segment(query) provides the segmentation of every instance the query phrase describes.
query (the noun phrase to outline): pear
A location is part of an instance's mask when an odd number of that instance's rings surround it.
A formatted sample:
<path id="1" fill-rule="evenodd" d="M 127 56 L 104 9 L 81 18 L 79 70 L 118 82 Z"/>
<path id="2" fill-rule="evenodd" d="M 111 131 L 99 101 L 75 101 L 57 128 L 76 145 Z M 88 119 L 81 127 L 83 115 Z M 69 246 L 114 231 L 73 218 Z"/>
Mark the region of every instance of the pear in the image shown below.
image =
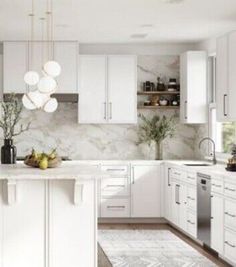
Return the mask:
<path id="1" fill-rule="evenodd" d="M 43 170 L 47 169 L 48 167 L 48 158 L 44 156 L 40 161 L 39 164 L 39 168 Z"/>

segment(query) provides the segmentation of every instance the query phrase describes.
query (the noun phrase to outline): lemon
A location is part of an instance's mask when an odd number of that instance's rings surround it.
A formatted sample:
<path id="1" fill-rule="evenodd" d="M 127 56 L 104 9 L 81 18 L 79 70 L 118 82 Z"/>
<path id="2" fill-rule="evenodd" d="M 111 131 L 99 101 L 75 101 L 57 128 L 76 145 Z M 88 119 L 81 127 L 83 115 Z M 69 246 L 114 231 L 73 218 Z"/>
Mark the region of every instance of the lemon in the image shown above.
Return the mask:
<path id="1" fill-rule="evenodd" d="M 47 157 L 44 157 L 40 160 L 39 164 L 39 168 L 43 170 L 47 169 L 48 167 L 48 161 Z"/>

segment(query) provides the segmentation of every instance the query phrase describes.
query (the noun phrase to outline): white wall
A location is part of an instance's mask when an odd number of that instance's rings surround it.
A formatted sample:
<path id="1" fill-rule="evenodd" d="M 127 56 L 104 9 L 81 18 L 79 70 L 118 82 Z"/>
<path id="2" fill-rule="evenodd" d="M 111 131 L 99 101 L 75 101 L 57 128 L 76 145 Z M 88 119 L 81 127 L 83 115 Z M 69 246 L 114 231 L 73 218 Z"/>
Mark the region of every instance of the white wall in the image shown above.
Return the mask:
<path id="1" fill-rule="evenodd" d="M 80 44 L 80 53 L 83 54 L 125 54 L 148 55 L 179 55 L 184 52 L 188 50 L 196 50 L 197 48 L 196 44 L 188 43 L 190 44 L 180 44 L 182 43 L 170 44 L 161 43 L 159 44 Z"/>
<path id="2" fill-rule="evenodd" d="M 213 39 L 208 39 L 198 43 L 197 45 L 196 43 L 196 48 L 200 50 L 205 50 L 207 51 L 209 55 L 216 53 L 216 38 L 211 38 Z"/>

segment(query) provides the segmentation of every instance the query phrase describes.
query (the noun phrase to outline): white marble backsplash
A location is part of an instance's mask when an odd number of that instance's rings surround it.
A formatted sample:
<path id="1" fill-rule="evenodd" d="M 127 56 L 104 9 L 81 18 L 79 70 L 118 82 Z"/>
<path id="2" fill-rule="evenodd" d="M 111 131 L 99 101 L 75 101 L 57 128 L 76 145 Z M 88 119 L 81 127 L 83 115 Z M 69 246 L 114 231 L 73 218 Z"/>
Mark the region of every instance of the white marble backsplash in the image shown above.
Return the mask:
<path id="1" fill-rule="evenodd" d="M 32 121 L 31 130 L 25 133 L 16 138 L 15 142 L 19 156 L 27 155 L 33 147 L 38 150 L 46 152 L 53 148 L 57 147 L 60 155 L 68 156 L 73 159 L 102 159 L 106 160 L 115 159 L 154 159 L 154 151 L 153 147 L 149 148 L 146 144 L 137 145 L 138 138 L 137 133 L 138 125 L 84 125 L 78 124 L 77 112 L 78 104 L 72 103 L 59 103 L 58 110 L 52 114 L 48 114 L 42 111 L 24 111 L 23 117 L 27 120 Z M 194 159 L 200 156 L 197 150 L 197 143 L 202 132 L 201 126 L 185 125 L 178 123 L 175 138 L 166 140 L 164 144 L 164 159 Z M 175 78 L 179 79 L 179 56 L 138 56 L 138 87 L 145 81 L 149 80 L 156 83 L 157 76 L 162 76 L 166 82 L 171 78 Z M 146 115 L 150 116 L 156 113 L 169 116 L 174 114 L 174 111 L 169 110 L 165 111 L 143 111 Z"/>

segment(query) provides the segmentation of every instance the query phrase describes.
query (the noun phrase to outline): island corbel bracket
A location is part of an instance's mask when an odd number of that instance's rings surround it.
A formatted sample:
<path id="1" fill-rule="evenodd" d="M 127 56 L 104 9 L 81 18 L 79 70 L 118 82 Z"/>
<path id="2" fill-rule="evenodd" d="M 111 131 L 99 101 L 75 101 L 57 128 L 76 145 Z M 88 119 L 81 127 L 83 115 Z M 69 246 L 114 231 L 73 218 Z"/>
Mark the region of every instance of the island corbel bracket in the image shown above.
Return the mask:
<path id="1" fill-rule="evenodd" d="M 14 205 L 17 201 L 17 184 L 16 180 L 14 180 L 10 179 L 12 180 L 7 180 L 7 201 L 9 205 Z"/>
<path id="2" fill-rule="evenodd" d="M 84 185 L 81 181 L 76 179 L 74 185 L 74 204 L 76 205 L 80 205 L 82 204 L 84 200 L 84 195 L 83 197 L 84 191 Z"/>

